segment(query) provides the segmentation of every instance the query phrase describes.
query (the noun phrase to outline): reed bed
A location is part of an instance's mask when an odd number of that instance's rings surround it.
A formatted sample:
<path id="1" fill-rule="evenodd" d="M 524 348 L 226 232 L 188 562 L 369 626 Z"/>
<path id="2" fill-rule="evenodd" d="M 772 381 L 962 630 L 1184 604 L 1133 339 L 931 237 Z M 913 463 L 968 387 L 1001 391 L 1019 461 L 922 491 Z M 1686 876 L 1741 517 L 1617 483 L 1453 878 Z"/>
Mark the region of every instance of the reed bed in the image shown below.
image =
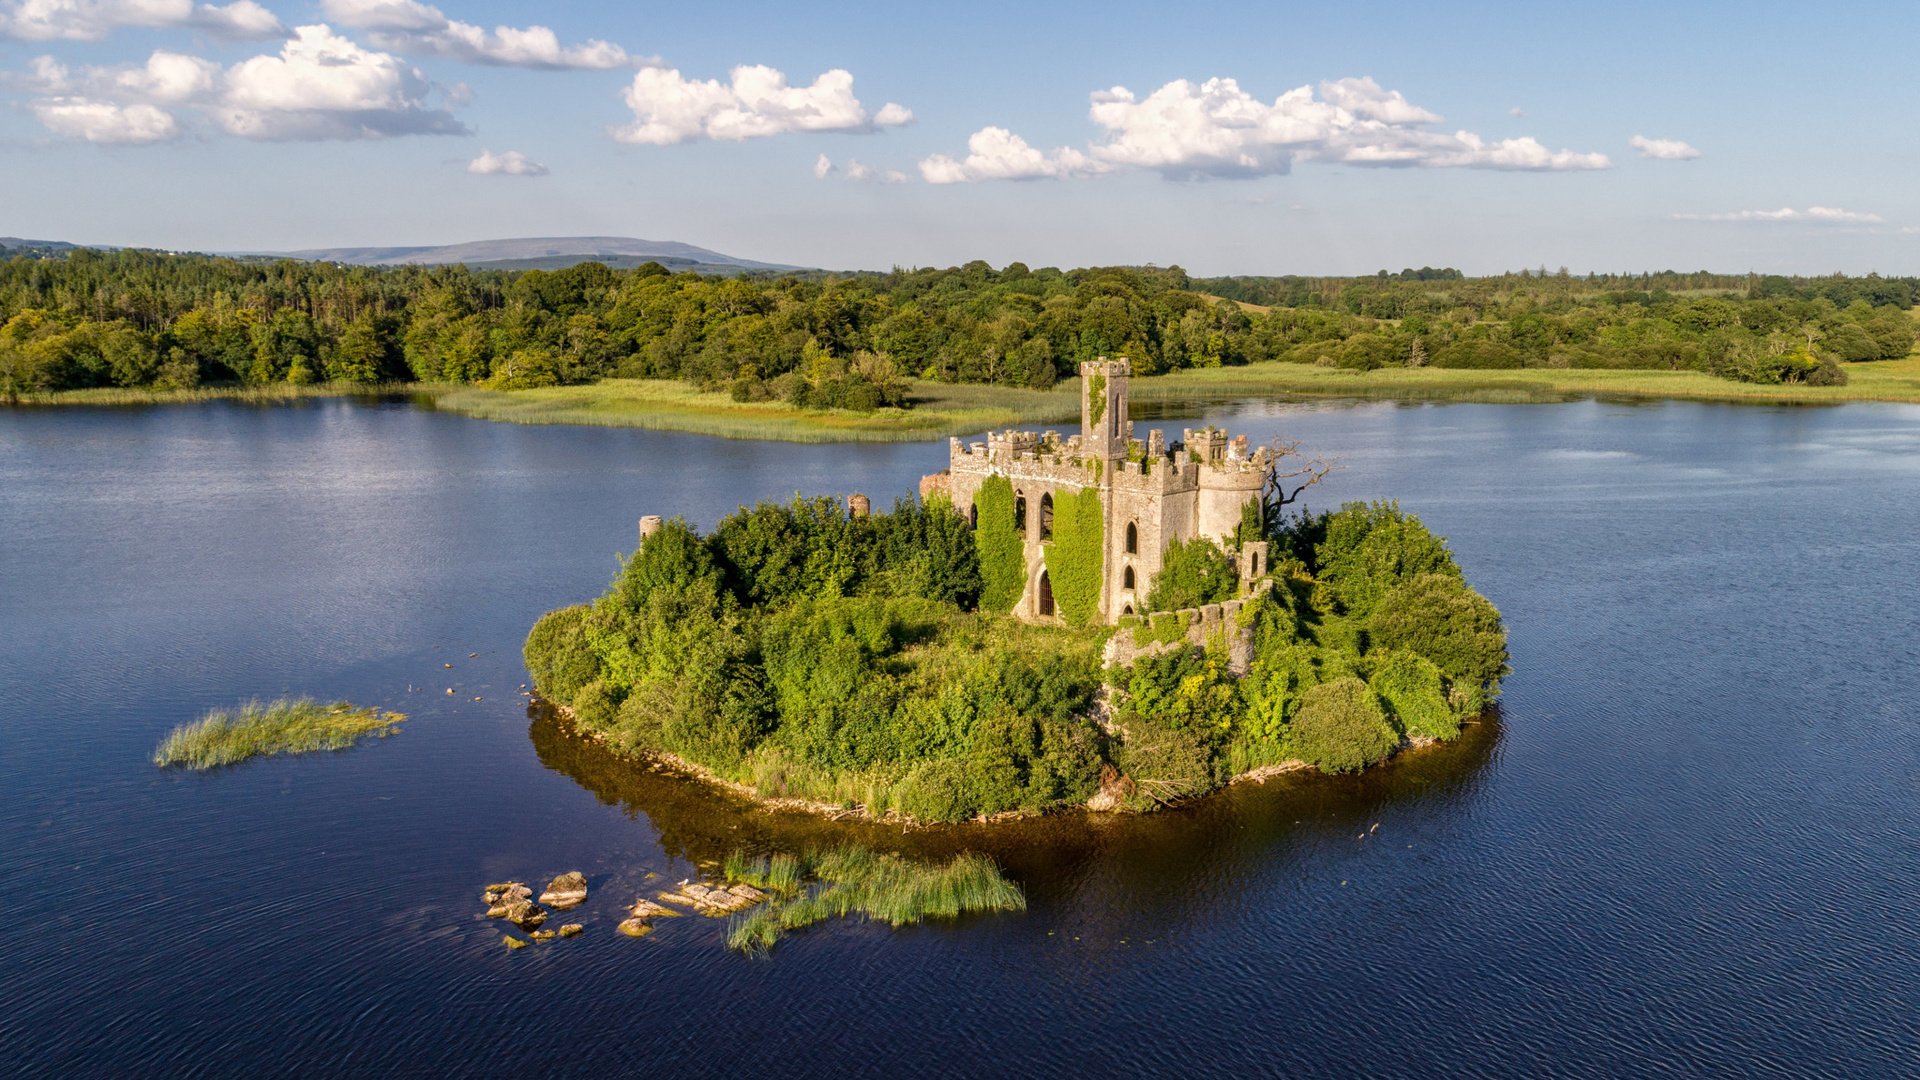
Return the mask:
<path id="1" fill-rule="evenodd" d="M 786 896 L 734 917 L 728 928 L 727 947 L 753 955 L 766 953 L 787 933 L 832 918 L 863 917 L 901 927 L 933 918 L 953 918 L 972 913 L 1025 910 L 1026 901 L 1019 887 L 1004 877 L 990 858 L 974 853 L 964 853 L 945 863 L 923 863 L 849 844 L 817 853 L 804 860 L 804 872 L 812 880 L 801 884 L 797 879 Z M 751 870 L 758 861 L 742 859 L 743 869 Z M 731 879 L 735 860 L 729 859 L 727 870 Z M 794 860 L 796 870 L 802 869 L 802 860 Z"/>
<path id="2" fill-rule="evenodd" d="M 355 706 L 345 702 L 320 703 L 308 698 L 267 701 L 251 700 L 233 709 L 213 709 L 196 721 L 175 727 L 157 747 L 152 760 L 160 767 L 175 765 L 201 770 L 234 764 L 254 757 L 351 748 L 363 736 L 384 737 L 396 730 L 405 714 Z"/>

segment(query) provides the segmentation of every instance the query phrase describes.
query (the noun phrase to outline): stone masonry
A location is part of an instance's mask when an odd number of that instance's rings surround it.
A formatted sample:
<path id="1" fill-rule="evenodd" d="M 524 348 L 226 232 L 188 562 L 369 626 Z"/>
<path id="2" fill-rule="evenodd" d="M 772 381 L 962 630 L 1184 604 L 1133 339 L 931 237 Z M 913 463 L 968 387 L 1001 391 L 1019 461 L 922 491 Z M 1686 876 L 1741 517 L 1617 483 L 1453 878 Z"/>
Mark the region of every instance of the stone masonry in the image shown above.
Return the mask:
<path id="1" fill-rule="evenodd" d="M 1097 489 L 1104 512 L 1103 586 L 1099 612 L 1107 624 L 1140 612 L 1170 542 L 1208 536 L 1234 555 L 1243 593 L 1268 574 L 1268 551 L 1264 541 L 1233 547 L 1232 539 L 1247 504 L 1260 499 L 1273 459 L 1267 447 L 1249 450 L 1247 438 L 1211 428 L 1184 431 L 1182 440 L 1169 445 L 1160 430 L 1149 431 L 1145 440 L 1134 438 L 1128 411 L 1129 361 L 1100 359 L 1080 365 L 1081 431 L 1063 439 L 1058 432 L 992 431 L 984 443 L 950 439 L 948 470 L 922 479 L 921 495 L 943 494 L 978 523 L 975 497 L 988 476 L 1006 476 L 1015 488 L 1016 520 L 1024 523 L 1028 580 L 1014 615 L 1035 622 L 1055 618 L 1043 556 L 1056 495 Z"/>

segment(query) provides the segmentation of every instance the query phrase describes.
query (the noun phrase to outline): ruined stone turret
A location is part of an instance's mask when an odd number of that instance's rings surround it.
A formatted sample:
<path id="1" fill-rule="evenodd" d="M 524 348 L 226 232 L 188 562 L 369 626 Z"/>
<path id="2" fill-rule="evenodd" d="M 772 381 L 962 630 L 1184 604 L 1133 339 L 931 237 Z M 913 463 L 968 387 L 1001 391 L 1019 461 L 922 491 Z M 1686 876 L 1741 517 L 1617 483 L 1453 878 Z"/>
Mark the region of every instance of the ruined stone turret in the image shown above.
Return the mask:
<path id="1" fill-rule="evenodd" d="M 977 522 L 976 496 L 988 476 L 1005 476 L 1014 487 L 1016 516 L 1025 537 L 1028 583 L 1014 614 L 1041 621 L 1054 616 L 1044 554 L 1049 541 L 1044 514 L 1025 510 L 1050 506 L 1063 494 L 1098 491 L 1103 515 L 1101 618 L 1109 623 L 1140 611 L 1170 543 L 1205 535 L 1233 553 L 1244 588 L 1270 571 L 1265 546 L 1255 542 L 1236 549 L 1232 541 L 1247 505 L 1259 500 L 1274 458 L 1268 447 L 1250 448 L 1248 438 L 1209 428 L 1182 432 L 1182 441 L 1169 444 L 1163 431 L 1149 430 L 1144 441 L 1134 438 L 1128 416 L 1130 363 L 1103 358 L 1080 365 L 1081 428 L 1077 436 L 1014 430 L 988 433 L 984 442 L 949 441 L 949 470 L 922 479 L 921 495 L 945 494 L 962 514 Z"/>

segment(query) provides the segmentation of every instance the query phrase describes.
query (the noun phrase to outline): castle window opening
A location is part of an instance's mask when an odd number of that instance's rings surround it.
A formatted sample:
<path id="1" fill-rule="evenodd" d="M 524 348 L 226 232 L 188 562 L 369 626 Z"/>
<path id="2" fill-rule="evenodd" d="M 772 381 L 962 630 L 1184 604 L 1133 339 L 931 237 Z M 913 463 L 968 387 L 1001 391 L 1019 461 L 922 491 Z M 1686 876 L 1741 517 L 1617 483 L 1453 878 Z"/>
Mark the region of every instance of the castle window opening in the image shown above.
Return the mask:
<path id="1" fill-rule="evenodd" d="M 1134 570 L 1130 565 L 1124 568 L 1123 581 L 1123 589 L 1131 590 L 1135 588 L 1135 577 Z"/>
<path id="2" fill-rule="evenodd" d="M 1027 527 L 1027 509 L 1025 495 L 1017 495 L 1014 507 L 1014 526 L 1016 531 L 1024 533 Z"/>
<path id="3" fill-rule="evenodd" d="M 1053 503 L 1050 493 L 1045 493 L 1042 497 L 1040 507 L 1040 519 L 1039 523 L 1040 539 L 1044 541 L 1052 538 L 1053 528 Z"/>
<path id="4" fill-rule="evenodd" d="M 1043 617 L 1052 617 L 1055 609 L 1054 598 L 1048 574 L 1043 569 L 1038 582 L 1038 614 Z"/>
<path id="5" fill-rule="evenodd" d="M 1130 554 L 1138 554 L 1138 531 L 1136 523 L 1130 521 L 1127 525 L 1125 535 L 1125 553 Z"/>
<path id="6" fill-rule="evenodd" d="M 969 521 L 970 527 L 977 529 L 978 525 L 979 509 L 977 503 L 970 504 L 969 515 Z"/>
<path id="7" fill-rule="evenodd" d="M 1129 603 L 1124 606 L 1122 613 L 1124 615 L 1133 615 L 1134 611 L 1133 606 Z"/>

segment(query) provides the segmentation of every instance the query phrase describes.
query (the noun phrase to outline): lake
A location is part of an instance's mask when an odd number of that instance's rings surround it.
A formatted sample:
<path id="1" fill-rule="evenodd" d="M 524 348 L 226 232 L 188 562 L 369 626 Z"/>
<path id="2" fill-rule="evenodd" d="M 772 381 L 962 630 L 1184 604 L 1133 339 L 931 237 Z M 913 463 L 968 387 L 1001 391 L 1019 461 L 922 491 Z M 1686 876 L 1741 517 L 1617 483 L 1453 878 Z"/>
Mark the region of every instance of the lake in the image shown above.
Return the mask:
<path id="1" fill-rule="evenodd" d="M 1007 827 L 912 831 L 770 815 L 611 758 L 523 699 L 519 642 L 541 611 L 600 593 L 644 514 L 683 515 L 704 529 L 745 501 L 860 490 L 882 507 L 945 464 L 945 444 L 798 446 L 614 429 L 515 427 L 379 402 L 0 411 L 0 879 L 11 904 L 0 1056 L 18 1074 L 367 1075 L 665 1071 L 807 1075 L 1913 1075 L 1920 1072 L 1920 642 L 1920 407 L 1867 406 L 1241 404 L 1203 414 L 1253 438 L 1292 437 L 1343 465 L 1311 503 L 1394 497 L 1448 538 L 1468 578 L 1506 614 L 1514 669 L 1499 710 L 1457 742 L 1344 779 L 1297 774 L 1140 819 L 1061 815 Z M 993 854 L 1028 894 L 1029 911 L 905 929 L 842 921 L 798 932 L 761 960 L 726 952 L 723 920 L 673 919 L 642 941 L 613 933 L 621 906 L 742 845 L 803 845 L 843 835 L 929 856 L 971 847 Z M 164 731 L 210 707 L 287 693 L 404 710 L 404 731 L 355 749 L 186 775 L 147 761 Z M 482 883 L 578 869 L 593 883 L 582 937 L 509 953 L 479 900 Z"/>

